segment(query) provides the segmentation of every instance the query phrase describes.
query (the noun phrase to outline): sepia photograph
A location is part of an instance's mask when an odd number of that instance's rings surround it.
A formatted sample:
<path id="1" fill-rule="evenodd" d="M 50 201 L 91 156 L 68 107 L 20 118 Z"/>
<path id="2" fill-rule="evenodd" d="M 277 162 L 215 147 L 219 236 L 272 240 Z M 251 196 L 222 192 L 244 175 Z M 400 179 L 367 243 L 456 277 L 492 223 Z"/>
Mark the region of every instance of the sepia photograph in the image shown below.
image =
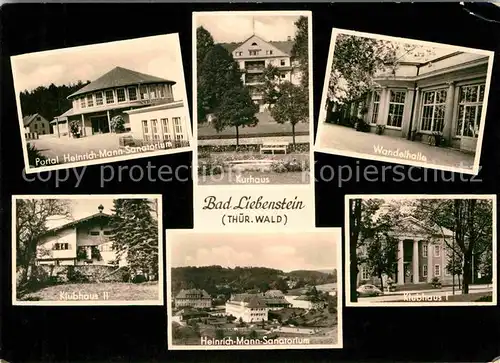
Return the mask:
<path id="1" fill-rule="evenodd" d="M 13 195 L 12 217 L 13 305 L 50 306 L 83 305 L 163 305 L 163 279 L 162 254 L 162 227 L 161 218 L 162 208 L 161 195 Z"/>
<path id="2" fill-rule="evenodd" d="M 194 133 L 197 140 L 197 173 L 198 185 L 263 184 L 310 184 L 311 161 L 312 155 L 310 148 L 313 127 L 312 104 L 312 21 L 310 12 L 290 11 L 205 12 L 193 13 L 193 60 L 194 88 L 196 92 L 194 110 L 196 125 Z"/>
<path id="3" fill-rule="evenodd" d="M 168 287 L 168 348 L 176 350 L 286 349 L 299 349 L 342 348 L 342 325 L 341 228 L 320 228 L 296 233 L 202 233 L 189 230 L 171 230 L 166 232 L 168 241 L 167 265 Z"/>
<path id="4" fill-rule="evenodd" d="M 337 29 L 333 28 L 315 147 L 315 151 L 415 166 L 472 174 L 478 173 L 486 115 L 494 52 L 402 38 Z"/>
<path id="5" fill-rule="evenodd" d="M 497 304 L 497 283 L 496 199 L 496 195 L 346 195 L 346 264 L 350 266 L 345 270 L 346 286 L 346 306 L 476 306 Z"/>
<path id="6" fill-rule="evenodd" d="M 192 151 L 190 117 L 178 33 L 32 53 L 10 57 L 11 61 L 26 172 L 31 173 L 187 151 Z"/>

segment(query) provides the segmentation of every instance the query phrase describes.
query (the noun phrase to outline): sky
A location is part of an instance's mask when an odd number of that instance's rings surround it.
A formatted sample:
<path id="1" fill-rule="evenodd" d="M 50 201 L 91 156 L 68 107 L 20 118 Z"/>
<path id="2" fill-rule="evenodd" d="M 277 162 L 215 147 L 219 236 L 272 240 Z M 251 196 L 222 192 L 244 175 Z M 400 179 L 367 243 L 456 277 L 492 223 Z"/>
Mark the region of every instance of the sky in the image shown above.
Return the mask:
<path id="1" fill-rule="evenodd" d="M 171 80 L 177 82 L 173 89 L 175 99 L 180 100 L 184 99 L 184 85 L 182 63 L 178 38 L 177 34 L 164 35 L 76 47 L 32 53 L 12 57 L 11 61 L 14 75 L 14 82 L 17 93 L 27 90 L 31 90 L 39 86 L 48 86 L 52 83 L 59 85 L 74 83 L 80 80 L 84 82 L 88 80 L 92 81 L 118 66 L 136 71 Z"/>
<path id="2" fill-rule="evenodd" d="M 272 268 L 288 272 L 294 270 L 316 270 L 335 269 L 337 265 L 337 249 L 341 241 L 337 241 L 334 233 L 330 230 L 305 233 L 260 233 L 256 234 L 244 233 L 239 234 L 231 233 L 179 233 L 171 232 L 173 236 L 169 239 L 172 267 L 217 265 L 233 268 L 237 266 L 244 267 L 263 267 Z"/>
<path id="3" fill-rule="evenodd" d="M 225 13 L 223 14 L 197 15 L 196 27 L 202 26 L 210 32 L 216 43 L 242 42 L 254 34 L 253 29 L 253 22 L 255 25 L 255 34 L 267 41 L 286 41 L 288 36 L 294 38 L 296 30 L 294 23 L 300 16 L 292 16 L 270 15 L 262 16 L 238 15 Z"/>
<path id="4" fill-rule="evenodd" d="M 63 218 L 60 216 L 55 216 L 47 220 L 46 225 L 49 228 L 54 228 L 69 222 L 72 220 L 76 220 L 90 216 L 99 212 L 98 207 L 101 203 L 104 208 L 102 213 L 112 214 L 111 209 L 113 206 L 113 198 L 99 199 L 90 198 L 88 199 L 74 199 L 69 201 L 71 211 L 71 215 L 72 219 Z"/>

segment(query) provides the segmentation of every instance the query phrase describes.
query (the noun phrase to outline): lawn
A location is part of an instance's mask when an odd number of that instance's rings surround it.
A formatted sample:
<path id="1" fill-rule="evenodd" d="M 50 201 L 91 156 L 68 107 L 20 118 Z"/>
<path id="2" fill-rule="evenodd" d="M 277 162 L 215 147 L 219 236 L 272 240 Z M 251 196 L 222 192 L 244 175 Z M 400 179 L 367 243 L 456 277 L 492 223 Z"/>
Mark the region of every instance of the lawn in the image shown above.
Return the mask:
<path id="1" fill-rule="evenodd" d="M 98 283 L 64 284 L 46 287 L 34 292 L 26 294 L 21 300 L 54 301 L 61 301 L 65 300 L 63 296 L 67 294 L 79 293 L 83 295 L 87 294 L 94 297 L 89 301 L 107 301 L 150 300 L 158 300 L 160 297 L 160 290 L 157 282 L 151 282 L 135 284 L 136 283 L 126 283 L 116 282 L 114 283 Z"/>

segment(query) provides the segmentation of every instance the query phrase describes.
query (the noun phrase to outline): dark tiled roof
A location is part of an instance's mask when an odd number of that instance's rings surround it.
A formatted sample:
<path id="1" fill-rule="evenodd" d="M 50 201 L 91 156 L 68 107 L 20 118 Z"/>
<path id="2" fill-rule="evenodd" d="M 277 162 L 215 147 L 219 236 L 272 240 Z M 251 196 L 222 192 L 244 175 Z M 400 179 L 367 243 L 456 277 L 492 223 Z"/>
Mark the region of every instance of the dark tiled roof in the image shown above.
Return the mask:
<path id="1" fill-rule="evenodd" d="M 280 297 L 276 296 L 273 297 L 262 294 L 257 294 L 244 293 L 240 294 L 236 294 L 232 296 L 231 301 L 238 302 L 245 302 L 255 304 L 259 304 L 259 306 L 254 306 L 257 307 L 261 306 L 264 307 L 270 305 L 277 304 L 281 304 L 290 303 L 283 297 L 285 296 Z"/>
<path id="2" fill-rule="evenodd" d="M 120 67 L 116 67 L 100 77 L 67 97 L 68 99 L 76 96 L 90 92 L 112 88 L 130 85 L 157 83 L 168 83 L 175 84 L 176 82 L 158 77 L 138 72 Z"/>
<path id="3" fill-rule="evenodd" d="M 204 290 L 198 289 L 183 289 L 177 294 L 176 299 L 188 298 L 199 299 L 211 299 L 210 295 Z"/>

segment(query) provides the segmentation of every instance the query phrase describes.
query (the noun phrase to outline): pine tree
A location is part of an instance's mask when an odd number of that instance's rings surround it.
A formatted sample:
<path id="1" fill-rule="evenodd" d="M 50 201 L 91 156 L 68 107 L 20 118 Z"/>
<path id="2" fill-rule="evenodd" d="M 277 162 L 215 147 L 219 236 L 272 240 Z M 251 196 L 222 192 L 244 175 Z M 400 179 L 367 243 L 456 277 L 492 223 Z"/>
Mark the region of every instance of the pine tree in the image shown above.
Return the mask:
<path id="1" fill-rule="evenodd" d="M 113 210 L 114 214 L 111 224 L 114 232 L 111 238 L 113 244 L 113 248 L 117 254 L 117 259 L 125 257 L 133 274 L 143 274 L 149 279 L 156 279 L 158 274 L 158 226 L 150 200 L 144 199 L 118 199 L 113 201 L 114 205 Z"/>

